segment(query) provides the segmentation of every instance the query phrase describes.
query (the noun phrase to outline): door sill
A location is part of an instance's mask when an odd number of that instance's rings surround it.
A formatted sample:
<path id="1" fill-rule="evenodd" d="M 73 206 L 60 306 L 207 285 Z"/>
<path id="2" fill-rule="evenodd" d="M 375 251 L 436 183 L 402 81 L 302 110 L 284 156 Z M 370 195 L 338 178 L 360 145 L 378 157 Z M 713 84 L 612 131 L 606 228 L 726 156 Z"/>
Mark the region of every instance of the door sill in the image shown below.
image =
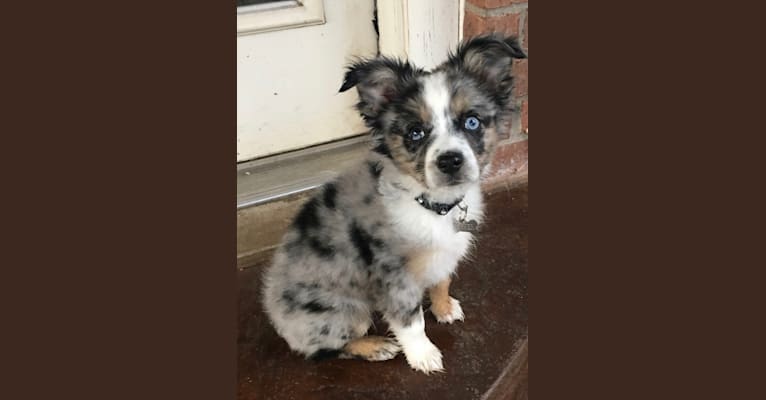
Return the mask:
<path id="1" fill-rule="evenodd" d="M 342 171 L 362 159 L 370 149 L 370 140 L 369 135 L 366 134 L 350 138 L 251 161 L 240 163 L 237 168 L 237 210 L 259 205 L 278 200 L 316 188 L 335 177 Z"/>

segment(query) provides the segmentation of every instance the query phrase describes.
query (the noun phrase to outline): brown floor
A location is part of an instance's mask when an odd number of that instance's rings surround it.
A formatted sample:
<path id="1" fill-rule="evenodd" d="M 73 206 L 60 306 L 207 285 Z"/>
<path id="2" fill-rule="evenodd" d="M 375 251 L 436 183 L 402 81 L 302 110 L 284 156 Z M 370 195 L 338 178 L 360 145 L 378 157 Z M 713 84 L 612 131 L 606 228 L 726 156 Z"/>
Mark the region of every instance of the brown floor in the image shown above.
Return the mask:
<path id="1" fill-rule="evenodd" d="M 240 399 L 350 400 L 357 399 L 436 399 L 440 400 L 489 398 L 490 399 L 527 398 L 527 345 L 525 341 L 528 324 L 528 263 L 527 259 L 528 185 L 502 190 L 487 197 L 488 218 L 482 229 L 473 260 L 464 261 L 458 269 L 458 275 L 453 281 L 450 294 L 460 300 L 466 315 L 465 321 L 449 325 L 438 324 L 430 313 L 426 313 L 426 333 L 442 351 L 446 372 L 429 376 L 410 370 L 402 354 L 393 360 L 375 363 L 353 360 L 308 361 L 293 353 L 268 323 L 259 303 L 260 270 L 259 265 L 239 272 L 238 390 Z M 385 332 L 385 323 L 376 321 L 376 331 Z M 514 360 L 514 351 L 520 349 Z"/>

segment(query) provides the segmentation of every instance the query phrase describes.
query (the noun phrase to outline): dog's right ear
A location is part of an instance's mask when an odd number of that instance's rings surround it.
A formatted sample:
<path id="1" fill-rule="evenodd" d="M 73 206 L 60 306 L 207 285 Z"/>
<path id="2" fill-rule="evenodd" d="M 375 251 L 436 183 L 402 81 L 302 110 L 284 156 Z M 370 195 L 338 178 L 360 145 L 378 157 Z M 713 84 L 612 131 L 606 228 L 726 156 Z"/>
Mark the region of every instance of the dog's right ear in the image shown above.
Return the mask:
<path id="1" fill-rule="evenodd" d="M 358 61 L 348 67 L 344 81 L 339 92 L 344 92 L 353 87 L 357 87 L 360 100 L 357 107 L 365 119 L 376 117 L 381 110 L 407 88 L 420 70 L 405 62 L 385 57 Z"/>

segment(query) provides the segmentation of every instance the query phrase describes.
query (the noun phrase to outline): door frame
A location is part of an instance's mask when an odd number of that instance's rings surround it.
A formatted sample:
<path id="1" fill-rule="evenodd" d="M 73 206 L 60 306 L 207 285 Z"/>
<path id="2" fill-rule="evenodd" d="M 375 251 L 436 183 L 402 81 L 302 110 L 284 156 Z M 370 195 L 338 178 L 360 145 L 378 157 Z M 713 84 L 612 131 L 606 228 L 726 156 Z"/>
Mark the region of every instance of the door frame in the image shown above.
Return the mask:
<path id="1" fill-rule="evenodd" d="M 463 38 L 463 29 L 465 0 L 375 0 L 378 16 L 379 38 L 379 50 L 381 54 L 410 59 L 421 67 L 428 68 L 443 60 L 443 54 L 453 48 Z M 273 3 L 243 7 L 237 10 L 237 36 L 283 29 L 288 29 L 325 23 L 324 0 L 286 0 Z M 453 23 L 444 23 L 444 18 Z"/>
<path id="2" fill-rule="evenodd" d="M 377 0 L 377 7 L 379 31 L 379 54 L 408 59 L 418 66 L 427 69 L 434 67 L 445 60 L 447 54 L 454 49 L 463 38 L 463 28 L 465 0 Z"/>

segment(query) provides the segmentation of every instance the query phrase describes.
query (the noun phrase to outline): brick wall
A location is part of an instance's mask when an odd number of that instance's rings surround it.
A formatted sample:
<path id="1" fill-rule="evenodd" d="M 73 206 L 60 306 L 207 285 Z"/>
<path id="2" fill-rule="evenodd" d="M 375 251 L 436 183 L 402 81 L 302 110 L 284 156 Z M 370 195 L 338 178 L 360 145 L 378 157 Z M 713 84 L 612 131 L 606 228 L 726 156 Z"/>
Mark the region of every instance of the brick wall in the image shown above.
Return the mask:
<path id="1" fill-rule="evenodd" d="M 515 60 L 513 70 L 515 77 L 513 122 L 511 128 L 500 143 L 493 161 L 494 171 L 490 181 L 504 180 L 515 175 L 524 175 L 528 170 L 528 59 L 523 60 Z M 518 36 L 524 49 L 528 54 L 528 0 L 466 0 L 464 26 L 464 37 L 469 37 L 484 33 L 495 32 Z"/>

